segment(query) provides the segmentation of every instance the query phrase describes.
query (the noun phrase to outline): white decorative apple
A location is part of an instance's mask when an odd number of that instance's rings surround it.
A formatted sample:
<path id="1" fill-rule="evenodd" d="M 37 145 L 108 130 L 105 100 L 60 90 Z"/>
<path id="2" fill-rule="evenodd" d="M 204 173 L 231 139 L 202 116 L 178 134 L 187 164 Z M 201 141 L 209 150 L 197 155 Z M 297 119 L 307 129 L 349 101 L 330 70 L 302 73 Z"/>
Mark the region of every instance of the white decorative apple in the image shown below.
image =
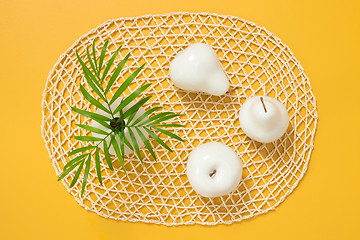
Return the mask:
<path id="1" fill-rule="evenodd" d="M 199 91 L 214 95 L 222 95 L 226 93 L 229 88 L 229 81 L 218 59 L 216 52 L 208 45 L 201 43 L 197 43 L 191 45 L 183 51 L 177 54 L 170 64 L 170 77 L 175 86 L 190 91 Z"/>
<path id="2" fill-rule="evenodd" d="M 240 158 L 231 148 L 224 144 L 217 142 L 210 142 L 198 146 L 190 154 L 187 165 L 187 175 L 190 183 L 194 190 L 200 195 L 206 197 L 216 197 L 228 194 L 236 189 L 242 177 L 242 164 Z"/>
<path id="3" fill-rule="evenodd" d="M 94 120 L 93 119 L 90 126 L 98 128 L 107 132 L 110 132 L 111 130 L 103 126 Z M 144 146 L 144 144 L 137 132 L 138 131 L 133 131 L 135 137 L 138 144 L 139 148 L 143 146 Z M 113 112 L 116 108 L 116 107 L 120 105 L 121 101 L 120 97 L 112 103 L 110 107 Z M 141 106 L 135 116 L 131 121 L 132 122 L 133 122 L 140 116 L 145 113 L 145 111 Z M 98 109 L 94 112 L 109 118 L 113 117 L 109 114 L 100 109 Z M 125 145 L 124 149 L 125 155 L 129 154 L 133 152 L 130 148 Z M 124 107 L 123 111 L 125 111 L 137 103 L 134 101 L 129 103 L 126 107 Z M 149 138 L 149 134 L 143 129 L 145 128 L 139 128 L 140 130 L 147 139 Z M 131 139 L 127 128 L 125 128 L 125 137 L 131 141 L 130 138 Z M 114 149 L 112 145 L 109 149 L 109 153 L 113 155 L 115 155 L 116 154 Z M 105 136 L 100 134 L 94 133 L 91 134 L 95 137 L 103 138 Z M 106 138 L 107 147 L 108 146 L 111 140 L 110 136 Z M 120 144 L 120 138 L 121 137 L 117 136 L 115 138 L 118 143 Z M 140 123 L 148 119 L 148 116 L 141 121 L 138 123 Z M 121 113 L 117 113 L 114 117 L 119 117 Z M 107 108 L 109 107 L 105 103 L 102 105 Z M 103 144 L 99 144 L 100 148 L 103 149 Z M 127 119 L 125 119 L 125 122 L 127 122 Z"/>
<path id="4" fill-rule="evenodd" d="M 267 143 L 272 142 L 280 138 L 286 131 L 288 127 L 289 121 L 289 116 L 287 111 L 284 105 L 277 100 L 273 98 L 265 96 L 256 96 L 249 99 L 244 103 L 240 109 L 239 116 L 240 125 L 246 135 L 255 140 L 262 143 Z"/>

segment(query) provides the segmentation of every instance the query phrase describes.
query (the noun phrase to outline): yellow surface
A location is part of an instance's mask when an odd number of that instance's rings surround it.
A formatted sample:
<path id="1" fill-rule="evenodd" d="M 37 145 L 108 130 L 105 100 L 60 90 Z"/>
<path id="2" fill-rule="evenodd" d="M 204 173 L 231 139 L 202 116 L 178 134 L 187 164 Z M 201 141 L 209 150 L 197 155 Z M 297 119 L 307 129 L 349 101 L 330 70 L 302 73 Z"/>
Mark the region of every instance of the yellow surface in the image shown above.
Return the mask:
<path id="1" fill-rule="evenodd" d="M 218 1 L 212 0 L 204 1 L 184 0 L 179 3 L 167 0 L 141 1 L 67 1 L 17 1 L 1 0 L 0 5 L 0 88 L 1 126 L 0 151 L 1 156 L 0 177 L 0 239 L 198 239 L 360 239 L 360 140 L 360 59 L 360 1 L 290 1 Z M 48 73 L 58 58 L 77 38 L 108 19 L 152 13 L 164 13 L 172 11 L 205 11 L 238 16 L 252 21 L 274 33 L 288 45 L 300 61 L 310 79 L 318 104 L 319 121 L 314 150 L 307 173 L 297 189 L 275 211 L 229 226 L 220 225 L 213 227 L 194 226 L 168 227 L 149 224 L 120 222 L 105 219 L 82 209 L 57 179 L 40 134 L 42 93 Z"/>

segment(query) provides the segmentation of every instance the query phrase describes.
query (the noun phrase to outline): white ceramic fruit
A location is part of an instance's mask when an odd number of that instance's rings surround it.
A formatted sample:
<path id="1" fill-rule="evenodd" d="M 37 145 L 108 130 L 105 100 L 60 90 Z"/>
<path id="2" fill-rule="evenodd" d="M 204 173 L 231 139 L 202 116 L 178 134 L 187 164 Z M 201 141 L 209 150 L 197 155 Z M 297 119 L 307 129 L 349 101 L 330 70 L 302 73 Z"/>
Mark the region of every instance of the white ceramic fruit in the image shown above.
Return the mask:
<path id="1" fill-rule="evenodd" d="M 216 52 L 208 45 L 201 43 L 197 43 L 191 45 L 181 52 L 177 54 L 170 64 L 170 77 L 175 86 L 190 91 L 199 91 L 214 95 L 222 95 L 226 93 L 229 88 L 229 81 L 218 59 Z"/>
<path id="2" fill-rule="evenodd" d="M 272 142 L 280 138 L 286 131 L 288 127 L 289 123 L 289 116 L 287 111 L 285 107 L 282 103 L 275 99 L 267 96 L 256 96 L 249 99 L 242 105 L 240 109 L 239 116 L 240 125 L 246 135 L 255 140 L 262 143 L 267 143 Z"/>
<path id="3" fill-rule="evenodd" d="M 191 153 L 188 159 L 187 168 L 187 175 L 190 183 L 193 188 L 199 195 L 212 198 L 228 194 L 236 189 L 242 177 L 242 164 L 240 159 L 233 149 L 222 143 L 216 142 L 210 142 L 197 146 Z"/>

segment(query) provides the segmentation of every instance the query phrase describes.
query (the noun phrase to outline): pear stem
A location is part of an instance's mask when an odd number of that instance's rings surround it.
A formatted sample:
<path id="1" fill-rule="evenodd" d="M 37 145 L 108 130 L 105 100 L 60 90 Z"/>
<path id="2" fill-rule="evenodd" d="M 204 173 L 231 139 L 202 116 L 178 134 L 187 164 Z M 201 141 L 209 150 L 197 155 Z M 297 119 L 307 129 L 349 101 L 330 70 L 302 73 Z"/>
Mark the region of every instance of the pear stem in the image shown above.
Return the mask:
<path id="1" fill-rule="evenodd" d="M 226 92 L 228 94 L 233 92 L 240 88 L 241 87 L 237 86 L 236 87 Z"/>
<path id="2" fill-rule="evenodd" d="M 263 100 L 263 97 L 260 97 L 260 99 L 262 103 L 265 113 L 267 112 L 267 110 Z"/>

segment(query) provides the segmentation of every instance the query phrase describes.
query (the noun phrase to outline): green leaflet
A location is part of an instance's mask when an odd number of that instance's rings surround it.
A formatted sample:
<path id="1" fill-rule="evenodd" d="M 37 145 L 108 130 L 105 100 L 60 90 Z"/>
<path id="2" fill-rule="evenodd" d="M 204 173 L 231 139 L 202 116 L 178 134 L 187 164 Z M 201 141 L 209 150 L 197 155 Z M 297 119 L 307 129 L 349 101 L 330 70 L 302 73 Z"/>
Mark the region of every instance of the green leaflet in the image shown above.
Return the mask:
<path id="1" fill-rule="evenodd" d="M 114 114 L 115 114 L 121 110 L 136 98 L 141 93 L 152 84 L 147 84 L 141 87 L 136 90 L 123 100 L 119 106 L 115 109 Z"/>
<path id="2" fill-rule="evenodd" d="M 81 161 L 80 161 L 78 162 L 77 162 L 65 170 L 62 175 L 58 178 L 58 181 L 62 179 L 72 171 L 75 167 L 81 163 Z"/>
<path id="3" fill-rule="evenodd" d="M 105 94 L 109 91 L 111 87 L 117 78 L 123 67 L 128 59 L 130 55 L 130 53 L 126 55 L 126 56 L 121 62 L 116 69 L 114 73 L 111 77 L 105 90 Z"/>
<path id="4" fill-rule="evenodd" d="M 97 176 L 99 181 L 101 185 L 103 184 L 102 181 L 101 173 L 100 164 L 100 160 L 99 149 L 97 146 L 95 154 L 95 164 Z"/>
<path id="5" fill-rule="evenodd" d="M 98 75 L 100 75 L 102 67 L 102 65 L 104 61 L 106 50 L 109 42 L 107 41 L 106 41 L 102 49 L 100 57 L 98 71 Z"/>
<path id="6" fill-rule="evenodd" d="M 82 152 L 83 152 L 90 149 L 95 148 L 95 146 L 84 146 L 86 147 L 81 147 L 72 151 L 68 154 L 68 158 L 69 157 L 77 153 Z"/>
<path id="7" fill-rule="evenodd" d="M 125 173 L 127 174 L 126 171 L 124 164 L 124 160 L 122 156 L 122 153 L 120 151 L 119 146 L 116 140 L 114 135 L 111 135 L 111 143 L 119 160 L 122 167 Z"/>
<path id="8" fill-rule="evenodd" d="M 102 141 L 103 139 L 101 138 L 89 136 L 76 136 L 74 137 L 76 140 L 85 141 Z"/>
<path id="9" fill-rule="evenodd" d="M 102 88 L 100 84 L 98 83 L 96 78 L 87 67 L 83 61 L 81 59 L 76 50 L 76 54 L 79 61 L 82 67 L 85 78 L 86 79 L 88 83 L 95 92 L 105 101 L 107 101 L 106 100 L 105 96 L 101 93 Z"/>
<path id="10" fill-rule="evenodd" d="M 154 125 L 153 121 L 154 123 L 157 120 L 167 116 L 172 116 L 176 117 L 179 116 L 171 112 L 163 112 L 158 114 L 154 116 L 153 116 L 146 120 L 142 122 L 141 122 L 140 126 L 148 125 L 151 124 L 149 125 Z"/>
<path id="11" fill-rule="evenodd" d="M 83 196 L 87 181 L 90 169 L 91 159 L 91 155 L 89 155 L 86 161 L 86 165 L 84 175 L 82 186 L 81 192 L 81 196 Z"/>
<path id="12" fill-rule="evenodd" d="M 118 133 L 120 141 L 120 149 L 122 154 L 122 158 L 124 159 L 125 153 L 125 145 L 124 147 L 125 143 L 124 145 L 125 140 L 125 136 L 124 131 L 122 131 L 118 132 Z"/>
<path id="13" fill-rule="evenodd" d="M 106 77 L 106 76 L 112 65 L 122 46 L 120 46 L 114 53 L 111 58 L 110 58 L 108 63 L 103 73 L 103 75 L 101 79 L 101 83 L 103 82 Z"/>
<path id="14" fill-rule="evenodd" d="M 138 127 L 135 127 L 136 130 L 138 134 L 142 140 L 144 144 L 149 151 L 152 156 L 155 159 L 153 160 L 157 160 L 154 152 L 148 140 L 147 139 Z"/>
<path id="15" fill-rule="evenodd" d="M 112 163 L 112 162 L 109 151 L 108 146 L 106 142 L 106 141 L 107 140 L 103 141 L 104 151 L 106 161 L 109 167 L 113 172 L 114 169 Z"/>
<path id="16" fill-rule="evenodd" d="M 92 51 L 95 65 L 96 73 L 98 68 L 98 67 L 96 59 L 96 51 L 95 44 L 96 38 L 94 38 L 92 47 Z"/>
<path id="17" fill-rule="evenodd" d="M 72 181 L 70 185 L 70 188 L 72 188 L 76 183 L 78 179 L 84 165 L 85 161 L 83 160 L 78 168 Z"/>
<path id="18" fill-rule="evenodd" d="M 134 134 L 132 130 L 130 129 L 132 128 L 128 128 L 129 133 L 132 143 L 132 144 L 134 147 L 136 153 L 138 157 L 142 164 L 143 166 L 143 163 L 139 147 Z"/>
<path id="19" fill-rule="evenodd" d="M 139 109 L 141 107 L 153 96 L 149 96 L 147 97 L 143 99 L 142 99 L 131 107 L 126 111 L 125 112 L 122 117 L 125 118 L 126 118 L 132 114 L 135 113 L 136 115 L 136 113 Z"/>
<path id="20" fill-rule="evenodd" d="M 86 125 L 79 124 L 75 124 L 78 126 L 86 130 L 96 133 L 104 135 L 109 135 L 109 133 L 104 131 L 105 130 L 102 130 L 98 128 Z"/>
<path id="21" fill-rule="evenodd" d="M 175 134 L 172 133 L 163 129 L 153 126 L 153 128 L 166 135 L 179 141 L 185 142 L 184 141 L 184 140 Z"/>
<path id="22" fill-rule="evenodd" d="M 156 140 L 158 143 L 171 152 L 173 152 L 170 148 L 170 147 L 165 144 L 157 135 L 147 128 L 145 126 L 144 128 L 154 140 Z"/>
<path id="23" fill-rule="evenodd" d="M 98 108 L 102 110 L 107 113 L 111 114 L 111 111 L 104 106 L 98 101 L 89 94 L 81 84 L 80 86 L 80 90 L 84 97 L 92 104 Z"/>
<path id="24" fill-rule="evenodd" d="M 87 154 L 83 154 L 74 158 L 65 165 L 63 169 L 65 170 L 66 169 L 76 163 L 89 155 L 88 152 Z"/>
<path id="25" fill-rule="evenodd" d="M 87 53 L 86 51 L 88 59 L 88 60 L 93 71 L 96 75 L 98 78 L 97 69 L 97 68 L 94 64 L 93 60 L 91 58 L 89 51 L 89 47 L 87 47 Z"/>
<path id="26" fill-rule="evenodd" d="M 160 118 L 152 122 L 151 122 L 145 126 L 154 125 L 155 125 L 162 122 L 170 119 L 173 118 L 180 116 L 179 114 L 171 114 L 171 115 Z M 145 125 L 146 124 L 141 124 L 141 126 Z"/>
<path id="27" fill-rule="evenodd" d="M 79 109 L 72 107 L 72 109 L 73 111 L 82 115 L 86 117 L 88 117 L 94 120 L 103 126 L 107 128 L 111 128 L 111 126 L 107 123 L 104 121 L 111 121 L 111 119 L 106 117 L 99 114 L 94 113 Z"/>
<path id="28" fill-rule="evenodd" d="M 155 107 L 147 111 L 139 117 L 133 122 L 131 126 L 135 126 L 136 124 L 140 122 L 145 118 L 152 113 L 157 110 L 162 109 L 162 107 Z"/>
<path id="29" fill-rule="evenodd" d="M 135 78 L 137 76 L 144 66 L 143 64 L 141 67 L 137 69 L 134 73 L 129 76 L 119 88 L 115 93 L 110 102 L 111 105 L 125 90 L 126 89 L 128 88 L 130 84 Z"/>

